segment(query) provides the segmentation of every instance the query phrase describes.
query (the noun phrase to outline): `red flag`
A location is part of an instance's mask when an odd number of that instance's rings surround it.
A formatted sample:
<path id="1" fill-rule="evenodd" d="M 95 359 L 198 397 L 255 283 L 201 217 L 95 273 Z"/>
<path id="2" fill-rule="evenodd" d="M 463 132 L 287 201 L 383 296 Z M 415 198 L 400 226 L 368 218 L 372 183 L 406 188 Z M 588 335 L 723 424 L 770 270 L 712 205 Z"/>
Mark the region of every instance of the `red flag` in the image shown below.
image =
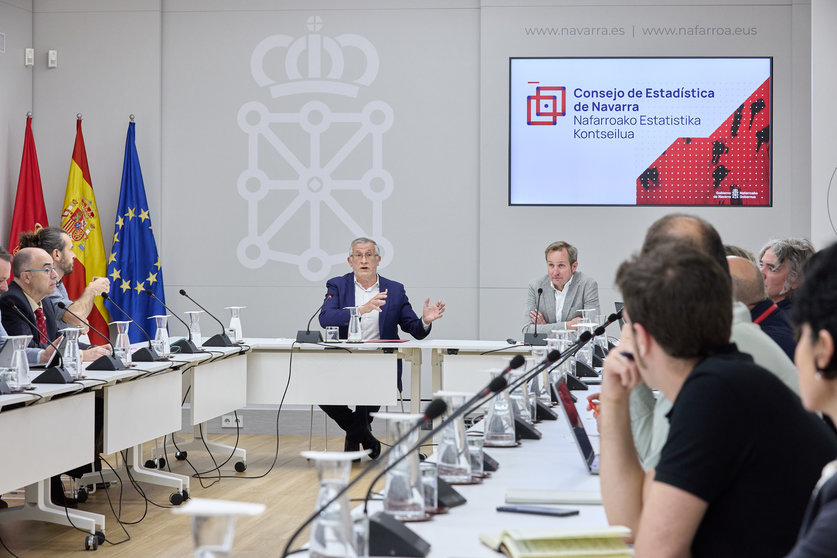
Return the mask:
<path id="1" fill-rule="evenodd" d="M 107 277 L 107 268 L 99 215 L 89 171 L 80 118 L 77 121 L 77 131 L 63 207 L 61 227 L 69 234 L 73 241 L 73 250 L 76 257 L 73 272 L 61 278 L 71 300 L 75 300 L 94 277 Z M 109 315 L 101 299 L 96 297 L 92 311 L 88 316 L 89 323 L 97 330 L 107 332 Z M 91 330 L 88 334 L 92 344 L 108 343 L 108 339 L 103 339 Z"/>
<path id="2" fill-rule="evenodd" d="M 38 162 L 34 139 L 31 127 L 32 116 L 27 116 L 24 144 L 17 190 L 9 240 L 9 250 L 13 253 L 18 252 L 18 237 L 21 232 L 30 231 L 49 226 L 45 207 Z"/>

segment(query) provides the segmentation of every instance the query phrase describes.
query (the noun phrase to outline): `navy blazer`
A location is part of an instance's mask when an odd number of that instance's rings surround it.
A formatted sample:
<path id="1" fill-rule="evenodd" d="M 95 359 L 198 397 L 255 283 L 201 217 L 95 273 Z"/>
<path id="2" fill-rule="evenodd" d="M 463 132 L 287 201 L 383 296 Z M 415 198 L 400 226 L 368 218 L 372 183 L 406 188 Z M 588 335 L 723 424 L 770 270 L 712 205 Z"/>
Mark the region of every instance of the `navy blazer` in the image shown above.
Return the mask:
<path id="1" fill-rule="evenodd" d="M 406 294 L 403 284 L 385 278 L 378 275 L 380 293 L 388 290 L 386 302 L 382 307 L 379 316 L 379 330 L 382 339 L 398 339 L 398 327 L 415 338 L 423 340 L 429 333 L 430 329 L 425 330 L 423 323 L 413 310 Z M 346 308 L 355 306 L 355 293 L 354 272 L 333 278 L 327 281 L 327 294 L 332 296 L 325 301 L 319 315 L 319 322 L 322 327 L 335 326 L 340 327 L 340 337 L 344 339 L 348 337 L 348 325 L 350 317 L 350 311 Z"/>
<path id="2" fill-rule="evenodd" d="M 41 338 L 37 328 L 25 321 L 12 307 L 16 306 L 33 324 L 36 324 L 36 318 L 27 298 L 20 286 L 14 280 L 8 285 L 8 290 L 0 298 L 0 314 L 2 318 L 2 323 L 8 335 L 33 335 L 28 347 L 47 348 L 47 343 Z M 51 341 L 56 339 L 59 335 L 53 305 L 46 297 L 42 302 L 42 306 L 45 318 L 48 335 Z"/>

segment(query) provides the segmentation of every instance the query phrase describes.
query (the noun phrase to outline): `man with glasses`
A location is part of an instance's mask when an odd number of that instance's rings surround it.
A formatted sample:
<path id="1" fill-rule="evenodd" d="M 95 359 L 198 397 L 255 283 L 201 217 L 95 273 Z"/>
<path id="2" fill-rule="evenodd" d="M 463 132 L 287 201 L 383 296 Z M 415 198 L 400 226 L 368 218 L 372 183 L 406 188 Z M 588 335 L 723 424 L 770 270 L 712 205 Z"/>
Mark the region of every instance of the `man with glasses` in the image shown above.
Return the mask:
<path id="1" fill-rule="evenodd" d="M 9 335 L 32 335 L 30 347 L 45 349 L 50 348 L 50 341 L 55 341 L 59 335 L 53 304 L 46 298 L 55 292 L 58 275 L 51 255 L 41 248 L 23 248 L 17 252 L 11 264 L 15 279 L 9 284 L 8 289 L 0 298 L 0 319 L 4 328 Z M 82 351 L 82 360 L 91 361 L 110 352 L 108 347 L 91 347 Z M 23 316 L 30 320 L 31 324 L 26 321 Z"/>
<path id="2" fill-rule="evenodd" d="M 361 318 L 362 340 L 398 339 L 398 327 L 418 339 L 423 339 L 429 334 L 432 322 L 442 317 L 445 307 L 442 300 L 430 305 L 430 297 L 425 300 L 421 319 L 416 315 L 409 302 L 403 284 L 379 276 L 377 270 L 381 257 L 376 243 L 369 238 L 362 237 L 352 240 L 348 262 L 353 271 L 345 275 L 330 279 L 327 283 L 327 297 L 319 316 L 321 327 L 336 326 L 340 328 L 340 338 L 347 339 L 350 316 L 349 307 L 357 307 Z M 320 408 L 346 432 L 344 451 L 357 451 L 361 445 L 370 451 L 372 460 L 380 456 L 381 444 L 372 434 L 370 428 L 371 418 L 370 414 L 379 410 L 380 406 L 356 406 L 355 412 L 343 405 L 325 405 Z M 401 391 L 401 360 L 398 364 L 398 390 Z"/>
<path id="3" fill-rule="evenodd" d="M 58 280 L 55 291 L 48 296 L 54 307 L 55 314 L 61 328 L 71 325 L 86 327 L 84 323 L 72 314 L 86 320 L 93 308 L 95 297 L 109 291 L 110 283 L 107 278 L 98 277 L 91 281 L 75 301 L 70 300 L 66 288 L 62 282 L 63 277 L 73 272 L 75 258 L 72 239 L 66 231 L 59 227 L 47 227 L 33 231 L 21 233 L 19 239 L 19 248 L 33 247 L 41 248 L 51 255 L 58 275 Z M 59 301 L 63 302 L 70 313 L 56 306 Z"/>
<path id="4" fill-rule="evenodd" d="M 4 248 L 0 246 L 0 294 L 5 293 L 8 289 L 8 285 L 11 269 L 12 256 Z M 26 350 L 27 358 L 30 364 L 44 363 L 48 360 L 54 350 L 51 346 L 45 350 L 35 347 L 28 347 Z M 8 335 L 2 324 L 2 317 L 0 317 L 0 349 L 4 346 Z"/>

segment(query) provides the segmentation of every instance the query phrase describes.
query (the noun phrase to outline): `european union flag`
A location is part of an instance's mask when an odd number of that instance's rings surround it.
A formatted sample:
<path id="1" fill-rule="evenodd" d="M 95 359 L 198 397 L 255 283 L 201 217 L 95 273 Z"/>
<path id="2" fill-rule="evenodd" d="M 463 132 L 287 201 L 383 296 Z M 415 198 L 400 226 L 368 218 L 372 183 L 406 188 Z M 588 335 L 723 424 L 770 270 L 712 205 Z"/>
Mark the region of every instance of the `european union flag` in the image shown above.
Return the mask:
<path id="1" fill-rule="evenodd" d="M 109 296 L 147 331 L 153 339 L 156 331 L 155 320 L 148 319 L 152 315 L 166 314 L 166 309 L 144 291 L 148 288 L 164 301 L 163 275 L 153 234 L 146 195 L 135 143 L 135 122 L 130 122 L 128 128 L 119 201 L 116 216 L 112 250 L 108 259 L 108 274 L 111 284 Z M 129 330 L 131 342 L 147 341 L 145 336 L 132 324 Z M 106 304 L 114 320 L 127 320 L 109 299 Z"/>

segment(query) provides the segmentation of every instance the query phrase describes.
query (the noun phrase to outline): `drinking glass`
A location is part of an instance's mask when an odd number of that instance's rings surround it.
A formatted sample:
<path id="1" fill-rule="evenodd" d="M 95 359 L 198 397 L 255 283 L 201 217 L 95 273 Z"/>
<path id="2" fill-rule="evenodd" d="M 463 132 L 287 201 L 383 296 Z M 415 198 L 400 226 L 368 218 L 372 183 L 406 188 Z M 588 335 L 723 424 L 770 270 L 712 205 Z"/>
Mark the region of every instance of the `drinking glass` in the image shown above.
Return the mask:
<path id="1" fill-rule="evenodd" d="M 152 347 L 159 356 L 163 357 L 168 357 L 170 354 L 170 344 L 167 326 L 168 315 L 156 315 L 149 318 L 155 320 L 156 329 L 154 338 L 151 343 Z"/>
<path id="2" fill-rule="evenodd" d="M 330 500 L 348 484 L 352 460 L 363 456 L 367 452 L 322 452 L 304 451 L 301 456 L 314 462 L 317 470 L 320 486 L 314 509 L 320 509 L 325 506 L 312 524 L 309 546 L 309 556 L 320 558 L 336 558 L 341 557 L 354 558 L 360 555 L 357 548 L 358 535 L 350 514 L 350 504 L 347 492 L 325 507 Z"/>
<path id="3" fill-rule="evenodd" d="M 70 327 L 60 330 L 64 338 L 64 350 L 62 354 L 63 366 L 74 380 L 79 379 L 82 375 L 83 370 L 81 353 L 78 342 L 78 338 L 81 332 L 81 328 L 77 327 Z"/>
<path id="4" fill-rule="evenodd" d="M 12 342 L 13 351 L 11 367 L 17 369 L 17 381 L 19 389 L 24 389 L 31 388 L 31 382 L 29 376 L 29 369 L 28 360 L 26 352 L 26 348 L 32 339 L 32 335 L 7 336 L 7 342 Z"/>
<path id="5" fill-rule="evenodd" d="M 127 321 L 116 321 L 110 323 L 116 327 L 117 331 L 114 347 L 114 355 L 122 360 L 124 366 L 128 367 L 131 363 L 131 346 L 130 339 L 128 334 L 129 328 L 131 322 Z"/>
<path id="6" fill-rule="evenodd" d="M 196 347 L 202 347 L 202 343 L 203 341 L 200 328 L 200 315 L 204 311 L 185 311 L 189 318 L 189 330 L 192 336 L 192 340 Z"/>
<path id="7" fill-rule="evenodd" d="M 471 482 L 470 465 L 467 451 L 466 432 L 463 416 L 459 416 L 439 432 L 437 436 L 437 464 L 438 476 L 447 482 L 462 483 Z M 459 392 L 441 391 L 434 394 L 435 397 L 441 397 L 447 405 L 445 417 L 449 416 L 462 406 L 470 394 Z"/>
<path id="8" fill-rule="evenodd" d="M 231 317 L 228 328 L 229 337 L 234 342 L 239 342 L 243 340 L 242 327 L 240 317 L 240 311 L 247 306 L 231 306 L 224 309 L 229 309 L 231 313 Z"/>
<path id="9" fill-rule="evenodd" d="M 416 445 L 418 441 L 419 431 L 413 427 L 424 415 L 416 414 L 388 413 L 373 413 L 374 417 L 390 421 L 393 425 L 395 439 L 402 440 L 390 450 L 388 465 L 393 467 L 386 472 L 383 506 L 385 512 L 401 521 L 417 520 L 425 518 L 424 499 L 424 492 L 419 465 L 418 449 Z"/>
<path id="10" fill-rule="evenodd" d="M 350 317 L 348 333 L 348 342 L 358 342 L 362 341 L 361 317 L 357 307 L 349 307 L 350 313 Z"/>

